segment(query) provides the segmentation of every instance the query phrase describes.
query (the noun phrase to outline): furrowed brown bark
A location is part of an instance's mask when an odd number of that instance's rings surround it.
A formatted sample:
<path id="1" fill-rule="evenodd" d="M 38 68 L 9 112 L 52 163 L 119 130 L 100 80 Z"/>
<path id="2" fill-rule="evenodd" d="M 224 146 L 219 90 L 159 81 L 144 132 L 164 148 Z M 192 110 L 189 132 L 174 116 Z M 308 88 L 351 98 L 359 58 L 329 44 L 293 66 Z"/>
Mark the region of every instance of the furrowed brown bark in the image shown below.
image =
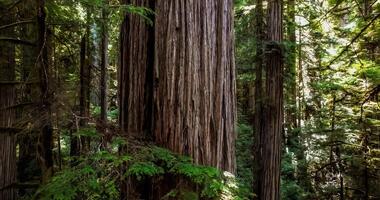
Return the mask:
<path id="1" fill-rule="evenodd" d="M 16 189 L 15 187 L 17 170 L 16 159 L 16 136 L 15 132 L 8 130 L 9 131 L 1 129 L 0 134 L 0 199 L 6 199 L 12 200 L 16 199 Z M 15 110 L 9 107 L 15 104 L 15 90 L 14 85 L 10 84 L 4 85 L 0 83 L 0 128 L 9 128 L 11 129 L 15 121 Z M 8 70 L 12 70 L 9 65 L 4 65 L 5 63 L 0 61 L 0 70 L 2 74 L 0 76 L 0 80 L 3 81 L 12 78 L 9 76 L 3 76 L 8 73 L 2 73 Z M 12 54 L 7 48 L 7 53 L 5 53 L 0 56 L 0 60 L 3 60 L 7 55 Z M 0 49 L 2 52 L 6 52 L 1 48 Z M 4 45 L 4 47 L 7 46 L 9 45 Z"/>
<path id="2" fill-rule="evenodd" d="M 153 97 L 153 71 L 154 49 L 154 26 L 148 24 L 148 22 L 139 15 L 128 13 L 125 18 L 121 27 L 120 40 L 120 54 L 119 83 L 119 124 L 122 132 L 131 137 L 145 139 L 152 135 Z M 149 180 L 138 181 L 130 176 L 127 180 L 121 182 L 121 199 L 149 199 L 152 195 L 152 185 Z M 154 0 L 127 0 L 123 3 L 154 9 Z M 121 151 L 128 151 L 126 148 Z"/>
<path id="3" fill-rule="evenodd" d="M 255 134 L 255 139 L 253 153 L 254 151 L 254 163 L 253 168 L 255 179 L 253 186 L 253 190 L 256 195 L 259 196 L 260 192 L 262 165 L 262 138 L 264 133 L 262 120 L 264 119 L 263 107 L 263 103 L 265 100 L 263 82 L 263 43 L 265 39 L 264 23 L 263 0 L 256 0 L 256 10 L 255 8 L 256 15 L 255 19 L 256 29 L 256 35 L 257 41 L 255 61 L 255 116 L 254 120 Z"/>
<path id="4" fill-rule="evenodd" d="M 151 126 L 152 122 L 151 118 L 152 112 L 153 64 L 154 57 L 153 53 L 154 49 L 154 31 L 153 26 L 149 25 L 147 21 L 137 14 L 132 14 L 128 13 L 125 18 L 121 30 L 121 50 L 120 54 L 121 56 L 119 74 L 119 106 L 120 112 L 119 119 L 120 127 L 125 134 L 136 137 L 144 137 L 151 133 Z M 154 1 L 150 0 L 126 0 L 124 4 L 129 4 L 146 7 L 154 9 Z"/>
<path id="5" fill-rule="evenodd" d="M 131 136 L 138 137 L 152 136 L 153 140 L 158 144 L 180 154 L 192 156 L 194 163 L 213 166 L 226 171 L 235 172 L 235 154 L 234 150 L 236 113 L 235 109 L 235 75 L 233 47 L 233 23 L 232 0 L 184 1 L 165 0 L 153 1 L 136 1 L 125 2 L 140 6 L 147 6 L 155 10 L 154 26 L 149 26 L 140 16 L 128 14 L 122 27 L 121 36 L 121 65 L 119 73 L 119 79 L 120 125 L 123 132 Z M 158 199 L 174 188 L 162 188 L 162 183 L 154 192 L 154 199 Z M 177 181 L 169 178 L 168 182 Z"/>
<path id="6" fill-rule="evenodd" d="M 15 200 L 17 197 L 17 191 L 15 187 L 17 170 L 16 161 L 16 133 L 12 130 L 16 119 L 15 110 L 12 106 L 16 104 L 15 84 L 0 84 L 0 154 L 0 199 Z M 0 81 L 15 81 L 15 45 L 9 42 L 0 42 Z M 13 27 L 0 30 L 0 36 L 11 36 L 14 34 Z M 0 19 L 0 26 L 12 23 L 12 16 L 7 15 Z M 5 5 L 0 4 L 0 10 Z"/>
<path id="7" fill-rule="evenodd" d="M 232 0 L 226 0 L 218 1 L 214 0 L 206 1 L 161 1 L 156 2 L 155 56 L 154 77 L 155 81 L 154 94 L 154 112 L 155 116 L 154 133 L 155 141 L 159 144 L 181 154 L 190 155 L 197 164 L 211 165 L 226 171 L 235 172 L 234 144 L 235 138 L 235 75 L 233 47 L 233 23 Z"/>
<path id="8" fill-rule="evenodd" d="M 276 200 L 280 199 L 280 169 L 281 147 L 281 138 L 283 126 L 283 61 L 282 44 L 281 44 L 283 36 L 282 25 L 282 0 L 274 0 L 268 2 L 268 19 L 267 23 L 268 28 L 267 32 L 268 36 L 268 41 L 265 49 L 266 59 L 266 92 L 267 97 L 264 109 L 264 121 L 263 119 L 264 132 L 262 140 L 262 172 L 259 198 L 262 200 Z"/>

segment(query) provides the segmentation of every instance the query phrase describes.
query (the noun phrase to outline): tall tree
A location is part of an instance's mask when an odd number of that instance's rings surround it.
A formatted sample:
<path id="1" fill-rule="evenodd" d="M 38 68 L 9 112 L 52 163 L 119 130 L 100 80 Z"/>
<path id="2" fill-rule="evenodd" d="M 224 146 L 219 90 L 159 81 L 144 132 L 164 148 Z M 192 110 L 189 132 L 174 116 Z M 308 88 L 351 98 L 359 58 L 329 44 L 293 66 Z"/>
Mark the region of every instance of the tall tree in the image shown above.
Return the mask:
<path id="1" fill-rule="evenodd" d="M 120 73 L 120 124 L 123 130 L 130 135 L 138 136 L 148 132 L 157 144 L 181 154 L 191 156 L 195 163 L 213 166 L 226 171 L 235 172 L 235 154 L 234 149 L 235 133 L 234 129 L 236 117 L 235 106 L 235 78 L 233 42 L 232 0 L 193 1 L 189 2 L 159 0 L 154 2 L 150 1 L 133 2 L 139 5 L 148 5 L 155 10 L 154 30 L 139 19 L 134 19 L 135 16 L 127 16 L 122 33 L 122 63 Z M 159 198 L 170 191 L 156 191 L 154 198 Z M 146 114 L 147 109 L 153 112 L 152 117 Z"/>
<path id="2" fill-rule="evenodd" d="M 256 74 L 255 83 L 255 119 L 254 123 L 255 131 L 254 154 L 254 176 L 256 177 L 256 181 L 254 181 L 253 191 L 254 191 L 256 195 L 260 196 L 261 175 L 262 171 L 262 140 L 264 132 L 263 127 L 264 129 L 263 122 L 264 117 L 263 108 L 263 102 L 265 102 L 264 90 L 263 85 L 263 61 L 264 57 L 263 50 L 264 46 L 263 45 L 265 38 L 264 22 L 263 1 L 261 0 L 256 0 L 256 7 L 255 11 L 256 15 L 255 19 L 256 31 L 256 49 L 255 76 Z"/>
<path id="3" fill-rule="evenodd" d="M 37 20 L 38 24 L 38 37 L 37 44 L 39 51 L 37 58 L 37 65 L 39 74 L 40 84 L 39 83 L 40 89 L 40 111 L 41 115 L 40 124 L 41 132 L 38 139 L 37 152 L 37 157 L 41 168 L 42 174 L 42 181 L 46 183 L 53 173 L 53 157 L 52 153 L 53 145 L 53 129 L 51 119 L 51 95 L 49 89 L 49 75 L 50 73 L 48 55 L 48 38 L 46 21 L 45 0 L 38 0 Z"/>
<path id="4" fill-rule="evenodd" d="M 105 133 L 106 129 L 105 124 L 106 126 L 107 118 L 107 79 L 108 57 L 108 28 L 107 24 L 108 14 L 107 8 L 108 10 L 108 0 L 104 0 L 104 4 L 102 9 L 101 38 L 101 67 L 100 88 L 100 105 L 101 109 L 100 118 L 102 129 L 103 134 Z M 105 141 L 102 141 L 103 146 Z"/>
<path id="5" fill-rule="evenodd" d="M 120 35 L 120 66 L 118 71 L 119 79 L 119 108 L 120 112 L 119 117 L 119 125 L 122 132 L 132 138 L 136 138 L 145 139 L 152 135 L 153 127 L 153 80 L 154 44 L 154 25 L 149 24 L 146 20 L 137 14 L 127 13 L 122 25 Z M 151 183 L 142 181 L 139 182 L 135 179 L 129 178 L 121 183 L 121 199 L 126 199 L 141 198 L 148 199 L 151 192 Z M 123 3 L 154 9 L 154 0 L 125 0 Z"/>
<path id="6" fill-rule="evenodd" d="M 281 149 L 281 138 L 283 127 L 283 52 L 281 43 L 283 38 L 282 21 L 282 0 L 274 0 L 268 2 L 267 40 L 268 39 L 265 49 L 266 59 L 266 92 L 265 90 L 266 103 L 264 106 L 264 114 L 263 127 L 264 133 L 261 141 L 262 147 L 262 173 L 260 188 L 260 194 L 259 198 L 263 200 L 276 200 L 280 199 L 280 171 Z"/>
<path id="7" fill-rule="evenodd" d="M 25 106 L 21 106 L 20 126 L 24 129 L 23 134 L 19 134 L 17 138 L 19 146 L 19 157 L 17 165 L 18 171 L 18 181 L 22 183 L 34 180 L 36 176 L 40 175 L 40 169 L 36 160 L 37 139 L 39 128 L 34 116 L 39 116 L 37 103 L 39 100 L 39 91 L 37 86 L 36 88 L 36 83 L 38 83 L 38 70 L 35 69 L 37 56 L 39 52 L 37 45 L 33 44 L 34 45 L 21 45 L 21 80 L 24 84 L 20 91 L 21 101 Z M 20 20 L 29 20 L 33 19 L 32 23 L 22 25 L 20 34 L 23 39 L 30 41 L 37 41 L 37 24 L 36 20 L 37 8 L 37 1 L 27 1 L 20 5 Z M 19 195 L 21 196 L 28 192 L 26 188 L 20 188 Z M 30 126 L 31 123 L 34 126 Z"/>
<path id="8" fill-rule="evenodd" d="M 16 103 L 15 82 L 15 46 L 13 43 L 6 41 L 0 41 L 0 115 L 0 199 L 12 200 L 16 199 L 16 188 L 15 190 L 17 168 L 16 163 L 16 133 L 14 127 L 16 115 L 14 107 Z M 12 18 L 13 13 L 8 13 L 7 15 L 0 17 L 0 26 L 11 24 L 13 17 Z M 0 30 L 0 37 L 14 37 L 14 31 L 13 27 Z M 6 1 L 7 4 L 0 3 L 0 8 L 5 10 L 9 2 Z"/>
<path id="9" fill-rule="evenodd" d="M 177 2 L 160 1 L 156 2 L 155 40 L 154 87 L 154 138 L 157 143 L 179 153 L 192 156 L 195 163 L 215 166 L 220 169 L 235 172 L 234 150 L 235 104 L 235 76 L 233 46 L 232 0 L 215 1 L 196 1 L 185 4 Z"/>
<path id="10" fill-rule="evenodd" d="M 87 50 L 88 34 L 82 37 L 80 45 L 80 82 L 79 105 L 79 109 L 80 115 L 79 124 L 80 128 L 86 127 L 88 123 L 90 104 L 90 67 L 86 58 L 87 53 L 88 49 Z M 79 156 L 81 151 L 83 152 L 84 145 L 81 147 L 79 140 L 79 138 L 71 133 L 71 137 L 70 156 Z M 87 140 L 87 138 L 82 138 L 83 140 Z M 72 163 L 75 164 L 75 158 Z"/>

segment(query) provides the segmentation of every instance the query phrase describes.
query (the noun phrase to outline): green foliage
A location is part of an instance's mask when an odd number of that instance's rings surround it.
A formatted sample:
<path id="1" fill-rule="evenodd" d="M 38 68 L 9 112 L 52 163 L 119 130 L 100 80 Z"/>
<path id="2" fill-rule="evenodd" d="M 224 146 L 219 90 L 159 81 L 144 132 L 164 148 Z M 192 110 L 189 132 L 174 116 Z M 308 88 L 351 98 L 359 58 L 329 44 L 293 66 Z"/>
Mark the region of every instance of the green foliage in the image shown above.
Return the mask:
<path id="1" fill-rule="evenodd" d="M 40 187 L 34 198 L 43 200 L 47 199 L 52 200 L 95 199 L 117 199 L 119 194 L 117 185 L 120 180 L 130 176 L 135 177 L 137 181 L 154 177 L 158 178 L 167 175 L 181 177 L 199 186 L 200 191 L 188 191 L 179 189 L 175 189 L 165 196 L 175 196 L 182 199 L 196 199 L 195 196 L 205 198 L 213 199 L 227 194 L 231 197 L 237 197 L 234 199 L 244 199 L 239 197 L 234 178 L 227 179 L 220 171 L 212 167 L 197 165 L 188 157 L 175 154 L 166 149 L 153 146 L 139 147 L 137 152 L 130 155 L 121 155 L 116 151 L 99 151 L 88 156 L 79 158 L 76 166 L 64 169 L 56 174 L 47 184 Z M 110 146 L 117 147 L 128 143 L 122 138 L 115 138 Z M 120 167 L 124 164 L 127 164 L 126 172 L 121 176 L 119 174 Z"/>
<path id="2" fill-rule="evenodd" d="M 35 195 L 34 199 L 59 200 L 84 199 L 117 199 L 119 194 L 117 183 L 118 179 L 118 172 L 120 165 L 132 159 L 126 155 L 120 155 L 106 151 L 100 151 L 89 156 L 79 158 L 76 166 L 65 169 L 57 173 L 47 184 L 40 187 Z"/>
<path id="3" fill-rule="evenodd" d="M 137 162 L 139 163 L 134 163 L 129 167 L 127 172 L 125 175 L 125 176 L 129 176 L 131 175 L 137 177 L 137 180 L 141 180 L 143 176 L 144 177 L 151 177 L 159 175 L 164 173 L 164 172 L 163 168 L 160 167 L 151 162 Z"/>
<path id="4" fill-rule="evenodd" d="M 238 137 L 236 143 L 236 149 L 237 171 L 237 178 L 239 181 L 238 193 L 245 197 L 253 197 L 252 191 L 252 187 L 254 179 L 254 176 L 252 172 L 253 164 L 252 154 L 253 150 L 253 142 L 254 140 L 253 135 L 253 131 L 252 127 L 241 121 L 238 125 L 237 128 Z"/>
<path id="5" fill-rule="evenodd" d="M 374 66 L 366 68 L 362 70 L 362 74 L 365 78 L 366 77 L 373 82 L 373 84 L 377 85 L 380 84 L 380 65 L 376 66 Z"/>
<path id="6" fill-rule="evenodd" d="M 308 195 L 303 189 L 296 179 L 296 165 L 293 161 L 293 157 L 291 153 L 285 153 L 283 156 L 281 166 L 281 197 L 284 199 L 299 200 L 306 199 L 307 195 Z"/>
<path id="7" fill-rule="evenodd" d="M 99 138 L 100 136 L 99 134 L 94 127 L 88 127 L 86 128 L 82 128 L 77 131 L 74 135 L 77 136 L 89 137 L 94 138 Z"/>
<path id="8" fill-rule="evenodd" d="M 111 109 L 107 114 L 107 117 L 111 120 L 117 120 L 119 113 L 119 111 L 116 107 L 115 109 Z"/>
<path id="9" fill-rule="evenodd" d="M 306 199 L 305 197 L 305 193 L 301 187 L 294 181 L 290 181 L 285 179 L 282 179 L 281 182 L 281 195 L 282 199 L 293 200 L 301 200 Z"/>
<path id="10" fill-rule="evenodd" d="M 101 172 L 89 165 L 84 164 L 77 167 L 66 169 L 60 172 L 53 177 L 49 183 L 43 186 L 39 189 L 33 199 L 46 200 L 70 200 L 79 198 L 82 199 L 116 199 L 119 195 L 115 181 L 110 177 L 104 175 L 100 177 Z"/>

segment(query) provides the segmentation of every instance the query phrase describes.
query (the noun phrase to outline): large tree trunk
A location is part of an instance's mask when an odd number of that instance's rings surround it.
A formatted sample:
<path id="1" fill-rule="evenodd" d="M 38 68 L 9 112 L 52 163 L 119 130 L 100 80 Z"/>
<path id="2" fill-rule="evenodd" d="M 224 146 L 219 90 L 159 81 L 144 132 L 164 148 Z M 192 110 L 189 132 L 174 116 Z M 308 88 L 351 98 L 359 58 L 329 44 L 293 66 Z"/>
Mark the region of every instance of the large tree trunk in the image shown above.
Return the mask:
<path id="1" fill-rule="evenodd" d="M 132 14 L 128 13 L 121 28 L 121 50 L 120 54 L 121 56 L 119 74 L 119 108 L 120 112 L 119 119 L 119 123 L 122 131 L 130 136 L 139 137 L 144 137 L 152 133 L 152 100 L 153 96 L 152 92 L 153 86 L 154 35 L 154 27 L 149 25 L 148 22 L 136 14 Z M 142 6 L 154 9 L 154 0 L 125 0 L 124 4 L 132 4 L 136 6 Z"/>
<path id="2" fill-rule="evenodd" d="M 146 138 L 152 135 L 153 101 L 153 72 L 154 50 L 154 26 L 148 25 L 148 22 L 136 14 L 132 14 L 128 13 L 125 18 L 121 27 L 120 42 L 120 67 L 118 72 L 119 78 L 119 124 L 122 132 L 132 138 Z M 121 199 L 148 199 L 151 194 L 151 190 L 152 186 L 150 181 L 138 181 L 132 177 L 125 181 L 122 181 L 121 188 Z M 123 3 L 154 9 L 154 0 L 127 0 Z M 127 151 L 125 148 L 121 151 Z"/>
<path id="3" fill-rule="evenodd" d="M 12 200 L 16 199 L 16 191 L 15 187 L 17 167 L 16 164 L 16 138 L 13 126 L 15 122 L 15 110 L 12 106 L 16 104 L 16 98 L 15 89 L 13 81 L 15 81 L 15 48 L 14 44 L 7 42 L 0 42 L 0 199 Z M 0 30 L 0 36 L 11 37 L 14 35 L 12 27 L 7 29 Z M 12 16 L 7 15 L 0 19 L 0 26 L 3 25 L 11 24 Z M 0 10 L 5 5 L 0 4 Z"/>
<path id="4" fill-rule="evenodd" d="M 282 32 L 282 0 L 274 0 L 268 2 L 268 33 L 268 42 L 266 46 L 266 94 L 266 103 L 264 109 L 264 114 L 263 127 L 264 132 L 262 140 L 262 173 L 260 189 L 260 200 L 276 200 L 280 199 L 280 169 L 281 147 L 281 138 L 283 127 L 283 61 L 282 48 L 281 44 L 283 35 Z"/>
<path id="5" fill-rule="evenodd" d="M 226 171 L 235 172 L 235 154 L 234 150 L 235 140 L 235 76 L 233 46 L 233 24 L 232 0 L 188 1 L 161 0 L 157 1 L 137 1 L 128 2 L 156 9 L 155 19 L 153 27 L 147 25 L 141 17 L 128 14 L 122 30 L 122 35 L 120 81 L 120 124 L 123 131 L 129 135 L 134 136 L 152 135 L 157 144 L 178 153 L 191 156 L 195 163 L 213 166 Z M 166 192 L 161 190 L 153 197 L 158 199 Z"/>
<path id="6" fill-rule="evenodd" d="M 235 76 L 233 47 L 233 16 L 231 0 L 191 1 L 184 3 L 173 1 L 162 1 L 156 1 L 155 57 L 154 76 L 155 83 L 154 92 L 154 112 L 155 116 L 154 133 L 155 141 L 159 144 L 181 154 L 189 155 L 193 158 L 195 163 L 214 166 L 220 169 L 235 172 L 234 144 L 235 138 Z"/>
<path id="7" fill-rule="evenodd" d="M 16 163 L 16 139 L 14 130 L 12 126 L 15 121 L 15 112 L 12 107 L 15 103 L 15 89 L 13 84 L 5 83 L 1 83 L 4 81 L 12 81 L 10 76 L 3 77 L 10 73 L 3 73 L 7 70 L 14 70 L 14 67 L 11 68 L 9 65 L 5 65 L 2 61 L 0 64 L 0 119 L 0 199 L 4 199 L 11 200 L 16 199 L 16 188 L 15 190 L 17 168 Z M 12 54 L 8 47 L 7 52 L 1 55 L 0 60 L 4 59 L 6 55 Z M 5 52 L 4 49 L 0 48 L 1 52 Z"/>
<path id="8" fill-rule="evenodd" d="M 17 136 L 19 147 L 19 159 L 17 164 L 18 172 L 18 180 L 20 183 L 34 181 L 35 177 L 40 175 L 40 169 L 36 161 L 36 156 L 38 129 L 36 122 L 38 122 L 32 117 L 39 116 L 38 111 L 37 103 L 39 100 L 39 91 L 37 86 L 38 80 L 38 70 L 35 69 L 36 60 L 39 53 L 37 46 L 23 45 L 21 47 L 21 81 L 25 83 L 25 85 L 19 93 L 22 101 L 26 106 L 21 107 L 20 126 L 24 129 L 23 133 Z M 37 11 L 37 2 L 33 1 L 25 1 L 20 8 L 20 20 L 35 19 Z M 37 22 L 23 25 L 21 29 L 21 37 L 32 42 L 37 40 Z M 20 197 L 29 192 L 27 188 L 20 188 L 19 193 Z M 31 123 L 34 126 L 30 126 Z"/>

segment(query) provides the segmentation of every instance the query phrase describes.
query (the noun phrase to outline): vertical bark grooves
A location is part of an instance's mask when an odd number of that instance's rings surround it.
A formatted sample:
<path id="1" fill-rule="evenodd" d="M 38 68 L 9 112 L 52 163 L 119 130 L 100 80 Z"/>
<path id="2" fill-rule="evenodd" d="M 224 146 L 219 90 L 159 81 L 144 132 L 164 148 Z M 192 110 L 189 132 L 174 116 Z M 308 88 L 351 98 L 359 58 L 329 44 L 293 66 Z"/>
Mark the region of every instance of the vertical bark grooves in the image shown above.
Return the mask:
<path id="1" fill-rule="evenodd" d="M 16 119 L 15 110 L 12 106 L 16 104 L 15 84 L 7 84 L 6 81 L 15 81 L 15 48 L 14 44 L 7 42 L 0 42 L 0 118 L 0 199 L 12 200 L 16 199 L 16 188 L 15 190 L 17 168 L 16 163 L 16 137 L 12 129 Z M 14 32 L 12 28 L 0 30 L 0 36 L 13 36 Z M 0 22 L 0 26 L 3 25 L 12 23 L 12 16 L 6 15 Z M 0 10 L 3 6 L 0 2 Z"/>
<path id="2" fill-rule="evenodd" d="M 121 27 L 120 38 L 120 67 L 118 72 L 119 80 L 119 108 L 120 112 L 119 119 L 119 124 L 123 133 L 129 136 L 137 138 L 145 138 L 152 135 L 153 109 L 153 83 L 154 39 L 154 26 L 150 25 L 144 18 L 136 14 L 128 13 L 125 18 Z M 152 184 L 148 183 L 151 181 L 138 181 L 129 177 L 127 181 L 122 181 L 121 188 L 121 199 L 149 199 Z M 154 0 L 125 0 L 124 3 L 154 9 Z"/>
<path id="3" fill-rule="evenodd" d="M 268 42 L 266 48 L 266 92 L 267 98 L 264 110 L 264 132 L 262 140 L 263 145 L 262 150 L 262 157 L 263 157 L 260 195 L 260 199 L 264 200 L 276 200 L 280 199 L 280 169 L 281 147 L 281 137 L 283 121 L 283 76 L 282 49 L 281 45 L 282 39 L 282 0 L 274 0 L 269 2 L 268 3 Z"/>
<path id="4" fill-rule="evenodd" d="M 236 119 L 235 104 L 235 81 L 232 0 L 181 1 L 177 0 L 129 0 L 124 3 L 155 9 L 154 25 L 150 27 L 144 19 L 137 15 L 128 13 L 121 28 L 121 56 L 119 74 L 119 102 L 120 110 L 119 123 L 123 133 L 134 137 L 151 136 L 157 144 L 180 154 L 192 156 L 194 163 L 213 166 L 226 171 L 235 172 L 235 123 Z M 169 186 L 175 182 L 173 178 L 165 177 Z M 164 195 L 163 191 L 153 191 L 153 194 Z M 158 190 L 163 189 L 159 184 Z"/>
<path id="5" fill-rule="evenodd" d="M 153 49 L 151 43 L 154 41 L 152 37 L 153 27 L 147 24 L 146 20 L 136 14 L 127 13 L 121 29 L 121 55 L 119 75 L 119 99 L 120 113 L 119 120 L 120 126 L 123 132 L 131 136 L 144 137 L 146 132 L 151 132 L 150 124 L 152 123 L 148 116 L 153 114 L 146 111 L 152 110 L 152 105 L 148 103 L 152 98 L 151 91 L 154 83 L 151 80 L 153 65 L 151 59 Z M 149 0 L 128 0 L 124 3 L 151 8 L 153 2 Z"/>
<path id="6" fill-rule="evenodd" d="M 211 0 L 205 1 L 176 1 L 156 1 L 155 55 L 154 76 L 156 81 L 154 88 L 154 105 L 155 109 L 154 132 L 155 140 L 158 144 L 168 148 L 178 153 L 189 155 L 193 158 L 195 163 L 214 166 L 220 169 L 235 172 L 234 143 L 235 139 L 234 124 L 236 118 L 235 113 L 235 73 L 233 56 L 233 42 L 232 1 L 228 0 L 218 1 Z"/>
<path id="7" fill-rule="evenodd" d="M 16 97 L 15 94 L 15 88 L 13 84 L 4 84 L 0 83 L 0 199 L 7 199 L 11 200 L 16 199 L 16 189 L 14 188 L 16 181 L 16 174 L 17 170 L 16 161 L 16 139 L 15 134 L 12 130 L 13 123 L 15 122 L 15 109 L 10 107 L 15 104 Z M 0 81 L 14 81 L 14 46 L 10 44 L 6 44 L 2 43 L 0 50 L 3 53 L 0 57 Z M 7 48 L 6 50 L 1 47 Z"/>

